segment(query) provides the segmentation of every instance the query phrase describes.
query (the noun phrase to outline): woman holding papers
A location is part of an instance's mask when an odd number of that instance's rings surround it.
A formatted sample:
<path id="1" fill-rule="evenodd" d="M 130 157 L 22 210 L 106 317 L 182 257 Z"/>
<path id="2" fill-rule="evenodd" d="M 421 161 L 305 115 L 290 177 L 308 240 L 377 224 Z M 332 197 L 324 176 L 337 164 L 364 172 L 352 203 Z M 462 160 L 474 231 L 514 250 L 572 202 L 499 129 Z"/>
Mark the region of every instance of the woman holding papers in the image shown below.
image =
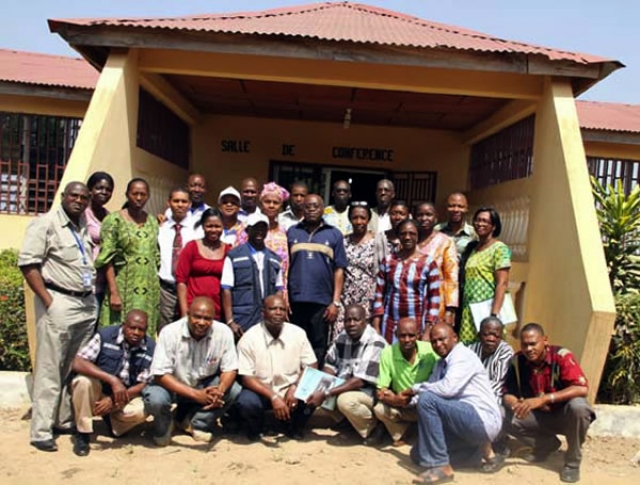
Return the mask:
<path id="1" fill-rule="evenodd" d="M 478 303 L 486 303 L 488 314 L 483 317 L 499 315 L 504 302 L 507 289 L 511 264 L 511 252 L 508 246 L 497 239 L 501 232 L 502 227 L 499 215 L 495 209 L 488 207 L 480 207 L 476 212 L 473 219 L 473 225 L 478 237 L 478 241 L 470 243 L 462 256 L 460 264 L 461 270 L 461 289 L 463 297 L 463 306 L 461 323 L 459 331 L 459 339 L 466 344 L 473 342 L 476 338 L 479 321 L 475 325 L 470 305 Z"/>

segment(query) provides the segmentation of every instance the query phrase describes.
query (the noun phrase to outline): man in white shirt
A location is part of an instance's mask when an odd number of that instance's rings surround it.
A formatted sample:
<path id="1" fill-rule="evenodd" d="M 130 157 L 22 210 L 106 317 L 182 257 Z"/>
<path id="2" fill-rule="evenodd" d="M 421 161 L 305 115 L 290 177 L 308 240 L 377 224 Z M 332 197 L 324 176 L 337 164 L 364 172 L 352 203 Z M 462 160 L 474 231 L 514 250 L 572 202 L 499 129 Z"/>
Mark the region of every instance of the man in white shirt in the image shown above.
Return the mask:
<path id="1" fill-rule="evenodd" d="M 292 226 L 297 224 L 303 220 L 304 216 L 304 201 L 309 192 L 307 185 L 304 181 L 296 181 L 291 186 L 289 202 L 289 207 L 278 216 L 278 222 L 284 229 L 286 231 Z"/>
<path id="2" fill-rule="evenodd" d="M 317 368 L 317 359 L 304 331 L 297 326 L 286 322 L 287 311 L 284 299 L 279 295 L 272 295 L 265 299 L 263 307 L 263 322 L 250 328 L 238 343 L 239 369 L 243 387 L 237 402 L 237 408 L 241 419 L 245 426 L 248 439 L 253 442 L 259 439 L 263 429 L 265 410 L 273 409 L 275 418 L 285 425 L 285 432 L 290 438 L 297 439 L 302 438 L 303 429 L 311 414 L 310 410 L 305 411 L 306 403 L 294 397 L 297 384 L 306 366 Z"/>
<path id="3" fill-rule="evenodd" d="M 169 194 L 168 203 L 170 215 L 159 228 L 158 241 L 161 259 L 161 263 L 158 273 L 161 288 L 160 309 L 160 318 L 158 328 L 158 333 L 167 325 L 179 318 L 178 311 L 175 272 L 181 251 L 188 242 L 197 238 L 189 218 L 189 209 L 191 205 L 187 188 L 175 188 Z"/>
<path id="4" fill-rule="evenodd" d="M 368 227 L 375 233 L 379 233 L 384 232 L 392 228 L 392 226 L 389 215 L 389 209 L 391 203 L 395 197 L 395 190 L 393 182 L 387 179 L 383 179 L 378 182 L 376 188 L 376 193 L 377 207 L 372 208 L 372 216 Z"/>
<path id="5" fill-rule="evenodd" d="M 241 196 L 241 207 L 238 214 L 238 220 L 243 223 L 247 220 L 248 216 L 254 213 L 262 213 L 258 205 L 259 185 L 256 179 L 252 177 L 242 179 L 240 192 Z"/>
<path id="6" fill-rule="evenodd" d="M 189 208 L 185 224 L 190 226 L 195 231 L 196 239 L 200 239 L 204 237 L 204 232 L 202 226 L 194 227 L 200 220 L 203 213 L 212 206 L 204 202 L 204 197 L 206 193 L 206 181 L 203 175 L 197 174 L 193 174 L 188 177 L 187 188 L 191 204 Z M 158 220 L 159 224 L 163 224 L 164 222 L 172 217 L 170 208 L 167 208 L 164 213 L 158 215 Z"/>
<path id="7" fill-rule="evenodd" d="M 349 212 L 349 204 L 351 197 L 351 186 L 347 181 L 339 180 L 334 183 L 332 193 L 334 204 L 325 208 L 324 213 L 324 221 L 328 224 L 333 226 L 340 230 L 343 236 L 352 232 L 352 226 L 348 216 Z"/>
<path id="8" fill-rule="evenodd" d="M 153 439 L 157 446 L 166 446 L 170 443 L 174 420 L 171 411 L 172 404 L 177 403 L 175 421 L 179 427 L 197 441 L 210 442 L 217 422 L 233 404 L 241 389 L 235 381 L 238 367 L 238 361 L 232 331 L 224 324 L 214 320 L 215 311 L 213 301 L 205 297 L 196 297 L 191 305 L 187 316 L 165 327 L 158 339 L 151 368 L 153 383 L 144 388 L 142 392 L 146 413 L 154 417 Z"/>
<path id="9" fill-rule="evenodd" d="M 248 217 L 246 229 L 249 241 L 231 250 L 225 258 L 221 281 L 222 295 L 222 307 L 227 318 L 227 323 L 238 340 L 242 337 L 243 333 L 262 320 L 261 308 L 264 297 L 283 291 L 284 287 L 281 258 L 274 252 L 265 246 L 265 240 L 269 225 L 269 219 L 263 214 L 254 213 Z"/>
<path id="10" fill-rule="evenodd" d="M 428 469 L 419 476 L 426 483 L 452 481 L 454 473 L 452 463 L 465 466 L 480 465 L 482 458 L 493 459 L 490 443 L 499 435 L 502 425 L 502 416 L 486 371 L 477 355 L 458 341 L 456 334 L 448 324 L 440 323 L 433 327 L 430 334 L 433 349 L 440 358 L 427 382 L 417 384 L 400 394 L 413 396 L 412 403 L 417 401 L 418 423 L 418 441 L 411 451 L 411 458 L 418 465 Z"/>

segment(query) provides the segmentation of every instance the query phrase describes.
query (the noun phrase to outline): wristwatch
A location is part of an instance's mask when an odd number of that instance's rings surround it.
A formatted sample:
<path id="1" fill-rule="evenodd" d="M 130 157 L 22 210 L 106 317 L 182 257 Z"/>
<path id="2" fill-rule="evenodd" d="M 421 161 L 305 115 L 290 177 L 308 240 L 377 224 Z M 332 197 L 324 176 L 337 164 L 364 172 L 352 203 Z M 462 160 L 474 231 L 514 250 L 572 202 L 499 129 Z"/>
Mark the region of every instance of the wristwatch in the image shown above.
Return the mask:
<path id="1" fill-rule="evenodd" d="M 326 399 L 330 397 L 330 389 L 326 389 L 324 392 L 324 398 Z"/>
<path id="2" fill-rule="evenodd" d="M 332 304 L 337 307 L 339 307 L 340 303 L 340 301 L 333 301 Z"/>

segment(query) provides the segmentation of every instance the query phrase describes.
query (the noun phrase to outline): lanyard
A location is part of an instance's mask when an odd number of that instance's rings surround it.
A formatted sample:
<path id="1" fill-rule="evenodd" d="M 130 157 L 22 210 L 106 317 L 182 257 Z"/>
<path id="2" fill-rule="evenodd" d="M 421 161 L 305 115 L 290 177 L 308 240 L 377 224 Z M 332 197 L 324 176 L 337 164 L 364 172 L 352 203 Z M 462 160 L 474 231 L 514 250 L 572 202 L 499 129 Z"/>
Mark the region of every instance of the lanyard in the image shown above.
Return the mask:
<path id="1" fill-rule="evenodd" d="M 69 228 L 76 242 L 78 248 L 82 256 L 82 261 L 84 265 L 87 265 L 86 252 L 84 245 L 81 241 L 76 232 L 70 225 Z"/>

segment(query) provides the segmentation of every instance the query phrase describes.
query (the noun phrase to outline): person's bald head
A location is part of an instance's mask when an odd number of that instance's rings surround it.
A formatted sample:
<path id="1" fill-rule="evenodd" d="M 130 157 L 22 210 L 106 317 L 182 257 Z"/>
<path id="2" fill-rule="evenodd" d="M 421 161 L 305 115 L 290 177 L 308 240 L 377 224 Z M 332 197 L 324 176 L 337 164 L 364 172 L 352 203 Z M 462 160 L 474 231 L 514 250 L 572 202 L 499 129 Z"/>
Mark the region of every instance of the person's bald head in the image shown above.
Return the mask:
<path id="1" fill-rule="evenodd" d="M 257 180 L 252 177 L 247 177 L 241 181 L 241 187 L 240 191 L 241 195 L 241 205 L 244 210 L 249 213 L 253 213 L 257 206 L 259 185 Z"/>
<path id="2" fill-rule="evenodd" d="M 441 358 L 445 358 L 451 351 L 458 341 L 456 333 L 450 325 L 444 323 L 440 323 L 433 326 L 430 333 L 431 344 L 434 350 Z"/>
<path id="3" fill-rule="evenodd" d="M 412 356 L 417 346 L 417 341 L 419 337 L 419 326 L 414 318 L 407 317 L 399 319 L 396 329 L 396 335 L 401 352 L 406 357 Z"/>
<path id="4" fill-rule="evenodd" d="M 198 341 L 205 336 L 208 332 L 213 323 L 215 315 L 215 309 L 214 302 L 209 298 L 201 296 L 193 299 L 188 311 L 188 325 L 191 336 Z"/>
<path id="5" fill-rule="evenodd" d="M 277 338 L 282 330 L 287 316 L 287 310 L 285 301 L 283 297 L 277 294 L 271 295 L 265 298 L 263 302 L 263 320 L 266 327 L 273 337 Z"/>
<path id="6" fill-rule="evenodd" d="M 322 199 L 319 195 L 315 194 L 309 194 L 305 197 L 303 210 L 304 216 L 304 221 L 311 224 L 318 224 L 321 220 L 323 216 L 324 212 L 324 204 Z"/>
<path id="7" fill-rule="evenodd" d="M 128 312 L 122 325 L 122 329 L 124 337 L 128 344 L 133 347 L 139 346 L 145 336 L 148 326 L 148 316 L 146 312 L 138 309 L 135 309 Z"/>
<path id="8" fill-rule="evenodd" d="M 67 183 L 61 195 L 61 205 L 66 214 L 72 221 L 77 223 L 80 217 L 84 212 L 88 205 L 90 200 L 90 195 L 89 190 L 84 183 L 77 181 Z"/>

